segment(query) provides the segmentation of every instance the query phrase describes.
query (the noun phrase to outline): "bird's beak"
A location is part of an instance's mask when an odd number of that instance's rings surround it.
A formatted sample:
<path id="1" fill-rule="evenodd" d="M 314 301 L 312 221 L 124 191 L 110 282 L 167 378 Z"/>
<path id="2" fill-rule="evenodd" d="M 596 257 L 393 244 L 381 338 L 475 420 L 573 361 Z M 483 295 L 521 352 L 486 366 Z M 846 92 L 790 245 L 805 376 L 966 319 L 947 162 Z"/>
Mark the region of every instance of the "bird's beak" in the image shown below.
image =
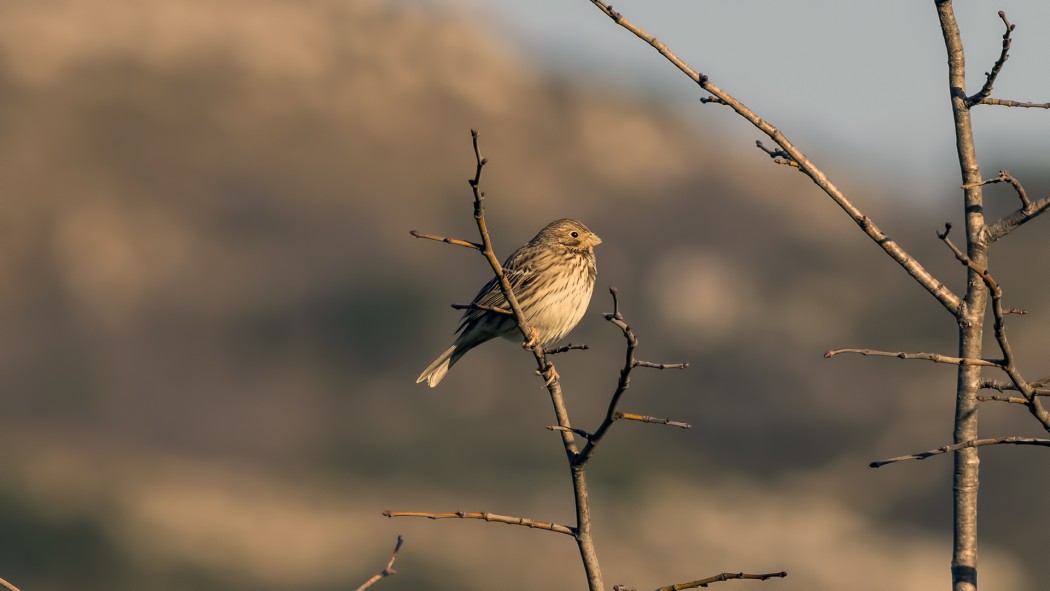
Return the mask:
<path id="1" fill-rule="evenodd" d="M 598 235 L 592 233 L 592 246 L 596 246 L 602 243 L 602 242 L 601 238 L 597 236 Z"/>

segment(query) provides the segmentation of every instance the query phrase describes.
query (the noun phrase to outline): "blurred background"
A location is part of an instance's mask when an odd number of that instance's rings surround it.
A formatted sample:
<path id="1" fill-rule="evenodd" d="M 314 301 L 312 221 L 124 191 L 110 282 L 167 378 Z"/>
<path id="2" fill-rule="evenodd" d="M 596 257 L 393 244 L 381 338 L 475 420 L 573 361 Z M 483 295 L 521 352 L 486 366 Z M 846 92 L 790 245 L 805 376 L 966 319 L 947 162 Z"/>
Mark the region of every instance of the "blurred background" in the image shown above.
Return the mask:
<path id="1" fill-rule="evenodd" d="M 474 521 L 386 520 L 383 510 L 486 511 L 571 524 L 571 491 L 549 403 L 526 352 L 502 341 L 473 351 L 432 391 L 413 380 L 450 342 L 459 316 L 447 304 L 467 301 L 489 275 L 483 259 L 468 250 L 410 238 L 410 228 L 475 240 L 468 185 L 474 169 L 469 128 L 481 130 L 489 224 L 502 257 L 556 217 L 578 217 L 600 235 L 598 286 L 588 314 L 570 338 L 592 348 L 557 358 L 573 421 L 586 430 L 598 425 L 622 362 L 623 337 L 601 318 L 614 285 L 647 361 L 691 363 L 688 371 L 637 371 L 623 410 L 691 422 L 692 431 L 617 423 L 590 466 L 596 539 L 607 582 L 645 589 L 728 571 L 789 571 L 786 580 L 727 583 L 738 589 L 931 589 L 948 585 L 951 542 L 951 457 L 870 469 L 867 462 L 950 443 L 955 371 L 950 366 L 821 354 L 838 346 L 955 353 L 953 320 L 801 175 L 755 150 L 758 134 L 724 107 L 699 104 L 695 86 L 585 2 L 490 3 L 248 0 L 18 0 L 0 3 L 0 443 L 0 575 L 25 590 L 351 590 L 384 566 L 398 533 L 406 538 L 396 569 L 377 589 L 579 589 L 585 584 L 573 541 L 548 533 Z M 956 291 L 963 290 L 964 272 L 934 235 L 945 221 L 962 222 L 943 51 L 933 6 L 897 1 L 871 5 L 675 2 L 654 6 L 635 0 L 615 5 L 794 139 L 866 213 Z M 980 578 L 990 589 L 1045 589 L 1046 451 L 987 447 L 982 453 Z M 1000 51 L 1002 7 L 1019 27 L 996 97 L 1050 101 L 1045 60 L 1050 15 L 1044 2 L 1019 0 L 988 7 L 959 6 L 974 92 Z M 1050 300 L 1045 220 L 1039 219 L 995 247 L 992 268 L 1011 305 L 1031 312 L 1009 323 L 1021 367 L 1032 379 L 1046 374 Z M 1046 113 L 986 107 L 975 113 L 984 177 L 1008 168 L 1037 199 L 1050 190 L 1045 164 Z M 1042 434 L 1023 409 L 988 403 L 981 412 L 984 436 Z M 985 191 L 991 217 L 1016 209 L 1014 192 L 996 184 Z"/>

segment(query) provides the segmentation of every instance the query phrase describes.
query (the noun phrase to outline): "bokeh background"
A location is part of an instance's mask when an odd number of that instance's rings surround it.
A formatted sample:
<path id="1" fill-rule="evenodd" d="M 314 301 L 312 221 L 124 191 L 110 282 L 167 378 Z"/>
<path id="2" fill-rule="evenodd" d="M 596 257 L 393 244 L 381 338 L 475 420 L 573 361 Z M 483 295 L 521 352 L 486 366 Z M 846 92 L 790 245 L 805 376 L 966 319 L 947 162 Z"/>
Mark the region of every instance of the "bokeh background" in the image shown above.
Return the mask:
<path id="1" fill-rule="evenodd" d="M 570 339 L 592 348 L 558 358 L 573 421 L 585 429 L 598 424 L 622 361 L 623 339 L 599 314 L 612 308 L 606 289 L 616 285 L 646 360 L 691 363 L 687 371 L 637 371 L 624 410 L 691 422 L 692 431 L 618 423 L 591 465 L 595 534 L 607 581 L 646 589 L 727 571 L 789 571 L 785 581 L 727 583 L 738 589 L 932 589 L 949 584 L 951 458 L 869 469 L 867 462 L 950 443 L 954 369 L 885 359 L 821 358 L 826 349 L 852 346 L 954 353 L 953 320 L 799 173 L 772 163 L 752 146 L 758 135 L 723 107 L 698 104 L 695 89 L 654 54 L 583 2 L 521 4 L 308 0 L 17 0 L 0 4 L 0 470 L 0 575 L 26 590 L 350 590 L 383 567 L 398 533 L 407 539 L 387 589 L 579 589 L 585 584 L 573 543 L 560 535 L 480 522 L 384 519 L 382 510 L 484 511 L 571 523 L 570 487 L 549 403 L 526 354 L 507 342 L 476 349 L 433 392 L 413 380 L 450 341 L 458 316 L 447 304 L 466 301 L 487 277 L 485 261 L 465 249 L 411 239 L 409 228 L 472 239 L 470 127 L 481 129 L 490 229 L 504 255 L 555 217 L 579 217 L 600 235 L 598 287 L 589 313 Z M 894 1 L 861 8 L 735 3 L 616 4 L 791 135 L 869 215 L 956 291 L 965 276 L 933 232 L 961 215 L 942 52 L 933 6 Z M 989 589 L 1045 589 L 1046 451 L 991 447 L 982 452 L 981 580 Z M 1041 2 L 1020 0 L 993 7 L 960 6 L 974 90 L 999 51 L 1002 7 L 1019 26 L 1001 97 L 1050 100 L 1044 57 L 1050 18 Z M 1032 312 L 1009 323 L 1021 367 L 1032 377 L 1044 376 L 1050 312 L 1046 226 L 1041 219 L 996 246 L 992 266 L 1012 305 Z M 985 177 L 1008 167 L 1036 198 L 1047 194 L 1045 113 L 986 108 L 977 114 Z M 981 410 L 984 435 L 1041 435 L 1024 411 L 991 403 Z M 992 217 L 1017 207 L 1011 190 L 995 185 L 986 191 Z"/>

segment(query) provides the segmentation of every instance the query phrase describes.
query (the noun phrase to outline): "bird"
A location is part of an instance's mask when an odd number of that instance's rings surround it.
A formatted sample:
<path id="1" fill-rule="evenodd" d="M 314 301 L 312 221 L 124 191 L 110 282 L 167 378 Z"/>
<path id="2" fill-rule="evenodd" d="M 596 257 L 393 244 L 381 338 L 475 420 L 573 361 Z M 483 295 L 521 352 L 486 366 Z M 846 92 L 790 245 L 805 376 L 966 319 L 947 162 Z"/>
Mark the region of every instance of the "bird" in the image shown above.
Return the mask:
<path id="1" fill-rule="evenodd" d="M 581 320 L 589 304 L 597 274 L 594 248 L 603 241 L 582 223 L 573 219 L 559 219 L 548 224 L 527 243 L 513 252 L 503 264 L 503 269 L 528 324 L 534 331 L 535 341 L 545 347 L 565 337 Z M 454 343 L 421 373 L 416 383 L 426 381 L 431 388 L 438 385 L 452 366 L 473 348 L 496 337 L 514 340 L 518 329 L 514 316 L 471 306 L 464 312 Z M 484 285 L 474 298 L 472 304 L 489 308 L 509 309 L 496 277 Z"/>

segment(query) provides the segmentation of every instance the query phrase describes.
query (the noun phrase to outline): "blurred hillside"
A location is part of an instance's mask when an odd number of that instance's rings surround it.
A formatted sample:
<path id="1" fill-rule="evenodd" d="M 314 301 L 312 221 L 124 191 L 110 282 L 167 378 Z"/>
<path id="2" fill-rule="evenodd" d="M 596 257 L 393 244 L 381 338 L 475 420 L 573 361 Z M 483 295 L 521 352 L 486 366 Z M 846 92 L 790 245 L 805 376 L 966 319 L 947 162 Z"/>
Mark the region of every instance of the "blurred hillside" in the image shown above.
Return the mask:
<path id="1" fill-rule="evenodd" d="M 788 570 L 786 581 L 734 585 L 738 589 L 886 589 L 927 589 L 946 584 L 950 551 L 950 458 L 869 470 L 868 461 L 949 443 L 954 372 L 948 367 L 859 358 L 821 359 L 825 349 L 848 346 L 954 352 L 952 320 L 800 175 L 753 150 L 754 132 L 716 133 L 708 121 L 730 114 L 713 104 L 686 113 L 548 74 L 467 15 L 372 1 L 191 0 L 169 3 L 126 0 L 24 1 L 0 3 L 0 303 L 0 468 L 0 575 L 26 590 L 351 589 L 381 567 L 398 532 L 408 540 L 386 589 L 578 588 L 583 581 L 572 544 L 556 536 L 490 524 L 384 520 L 382 510 L 482 510 L 568 523 L 572 507 L 548 403 L 526 354 L 504 342 L 473 351 L 434 392 L 412 382 L 451 339 L 458 316 L 447 304 L 466 301 L 487 277 L 485 263 L 467 250 L 411 239 L 409 228 L 474 239 L 468 179 L 474 172 L 468 129 L 481 129 L 489 221 L 499 252 L 506 254 L 553 218 L 579 217 L 600 235 L 598 291 L 572 341 L 593 347 L 558 360 L 573 417 L 584 429 L 597 424 L 614 385 L 624 343 L 599 314 L 611 308 L 606 288 L 618 286 L 624 313 L 642 339 L 641 358 L 691 364 L 686 372 L 637 372 L 624 410 L 692 422 L 691 432 L 618 424 L 592 463 L 598 548 L 610 582 L 648 588 L 725 571 Z M 1023 449 L 990 449 L 982 466 L 982 578 L 1000 589 L 1039 589 L 1042 522 L 1029 512 L 1050 482 L 1042 453 Z M 860 161 L 854 171 L 828 171 L 867 213 L 956 290 L 965 276 L 933 234 L 958 216 L 956 179 L 946 179 L 943 195 L 917 197 Z M 1044 223 L 1035 222 L 999 247 L 994 270 L 1011 302 L 1033 313 L 1010 323 L 1024 370 L 1042 376 L 1050 304 Z M 982 427 L 988 435 L 1039 434 L 1020 411 L 989 406 Z M 1046 195 L 1050 181 L 1041 171 L 1012 170 L 1034 195 Z M 1015 207 L 1010 190 L 993 187 L 993 213 Z"/>

